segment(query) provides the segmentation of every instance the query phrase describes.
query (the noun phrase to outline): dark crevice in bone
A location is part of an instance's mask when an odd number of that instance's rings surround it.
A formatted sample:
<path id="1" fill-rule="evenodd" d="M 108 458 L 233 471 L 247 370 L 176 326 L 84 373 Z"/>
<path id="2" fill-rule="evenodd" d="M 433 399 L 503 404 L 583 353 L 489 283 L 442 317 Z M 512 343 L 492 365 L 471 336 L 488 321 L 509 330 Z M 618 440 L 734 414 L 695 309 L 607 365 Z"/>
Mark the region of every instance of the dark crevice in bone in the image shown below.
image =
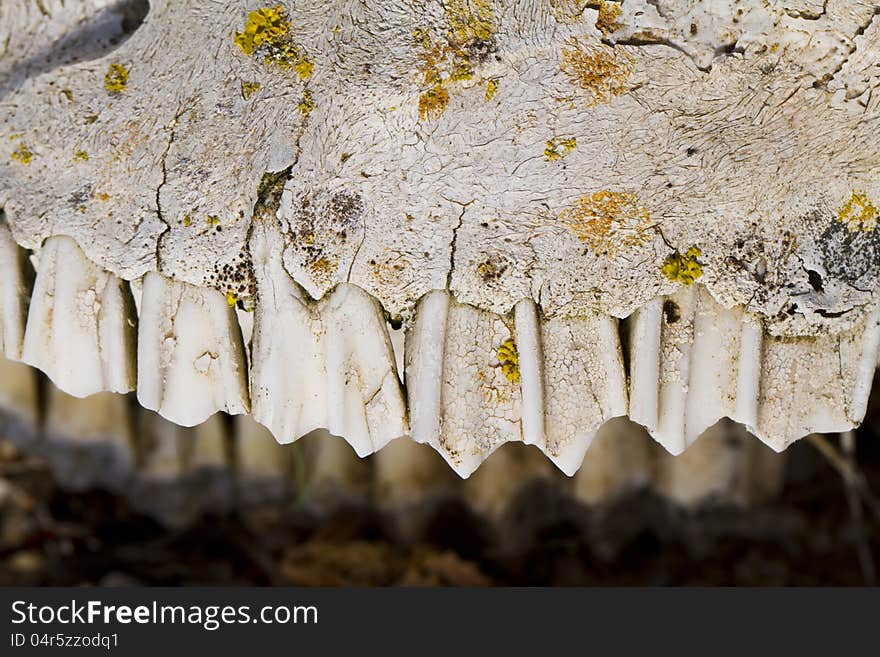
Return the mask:
<path id="1" fill-rule="evenodd" d="M 55 41 L 46 49 L 33 55 L 16 66 L 16 73 L 4 80 L 0 77 L 0 101 L 19 88 L 26 80 L 49 72 L 63 66 L 91 61 L 103 57 L 117 49 L 124 43 L 143 25 L 150 11 L 150 4 L 148 0 L 119 0 L 112 5 L 103 9 L 91 16 Z"/>

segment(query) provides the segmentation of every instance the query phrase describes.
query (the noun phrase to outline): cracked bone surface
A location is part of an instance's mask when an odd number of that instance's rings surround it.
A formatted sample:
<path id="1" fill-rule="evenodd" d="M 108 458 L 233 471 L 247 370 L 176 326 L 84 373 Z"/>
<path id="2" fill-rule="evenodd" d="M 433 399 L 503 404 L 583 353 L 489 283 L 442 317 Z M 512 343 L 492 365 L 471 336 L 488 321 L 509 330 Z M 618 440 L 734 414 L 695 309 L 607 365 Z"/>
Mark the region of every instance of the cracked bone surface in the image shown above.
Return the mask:
<path id="1" fill-rule="evenodd" d="M 669 452 L 699 451 L 663 472 L 751 467 L 718 446 L 719 419 L 732 418 L 777 451 L 808 433 L 848 431 L 863 419 L 880 346 L 880 3 L 861 0 L 650 1 L 500 0 L 203 3 L 20 0 L 0 5 L 0 346 L 5 358 L 34 365 L 72 397 L 136 390 L 139 404 L 158 413 L 148 451 L 140 445 L 138 467 L 144 482 L 208 471 L 230 445 L 214 413 L 250 414 L 283 444 L 326 428 L 364 456 L 403 436 L 432 447 L 464 478 L 507 442 L 521 442 L 544 453 L 565 474 L 584 501 L 656 475 L 630 417 Z M 441 483 L 421 451 L 395 445 L 370 485 L 343 442 L 325 435 L 308 455 L 316 480 L 357 491 L 374 484 L 400 496 L 415 471 Z M 484 491 L 499 489 L 507 469 L 542 477 L 543 468 L 513 449 L 464 491 L 494 514 L 503 504 Z M 10 362 L 0 401 L 19 400 L 25 420 L 35 395 Z M 242 475 L 271 471 L 269 452 L 237 460 Z M 683 501 L 702 495 L 668 481 L 657 485 Z M 194 428 L 187 453 L 168 421 Z M 623 460 L 629 469 L 604 474 L 604 464 Z"/>

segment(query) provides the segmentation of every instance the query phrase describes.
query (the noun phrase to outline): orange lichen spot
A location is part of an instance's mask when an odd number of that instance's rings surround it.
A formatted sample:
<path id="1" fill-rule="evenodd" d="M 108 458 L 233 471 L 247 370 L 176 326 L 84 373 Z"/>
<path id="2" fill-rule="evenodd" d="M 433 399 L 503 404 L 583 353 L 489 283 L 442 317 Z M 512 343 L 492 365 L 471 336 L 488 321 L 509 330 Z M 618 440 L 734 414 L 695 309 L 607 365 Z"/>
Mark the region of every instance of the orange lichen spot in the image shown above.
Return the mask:
<path id="1" fill-rule="evenodd" d="M 10 154 L 11 159 L 23 165 L 29 165 L 33 158 L 33 153 L 24 144 L 20 142 L 17 149 Z"/>
<path id="2" fill-rule="evenodd" d="M 298 111 L 302 114 L 303 120 L 307 119 L 309 115 L 315 107 L 315 104 L 312 95 L 307 88 L 303 93 L 302 99 L 297 106 Z"/>
<path id="3" fill-rule="evenodd" d="M 512 339 L 508 339 L 500 345 L 497 350 L 496 355 L 503 373 L 507 380 L 516 385 L 520 384 L 520 375 L 518 355 L 515 343 Z"/>
<path id="4" fill-rule="evenodd" d="M 837 217 L 840 222 L 846 224 L 851 232 L 870 232 L 876 229 L 880 215 L 880 208 L 872 202 L 864 192 L 853 191 L 850 197 L 838 211 Z"/>
<path id="5" fill-rule="evenodd" d="M 292 25 L 284 8 L 280 4 L 273 7 L 265 7 L 249 12 L 243 31 L 234 33 L 233 41 L 246 56 L 261 56 L 266 64 L 273 64 L 283 68 L 293 68 L 302 80 L 311 76 L 313 69 L 313 62 L 307 58 L 299 45 L 294 42 L 291 33 Z"/>
<path id="6" fill-rule="evenodd" d="M 95 195 L 97 199 L 103 202 L 106 202 L 110 200 L 110 196 L 108 193 L 104 192 L 100 192 Z"/>
<path id="7" fill-rule="evenodd" d="M 217 215 L 206 215 L 206 222 L 209 227 L 214 227 L 220 225 L 220 219 Z"/>
<path id="8" fill-rule="evenodd" d="M 241 81 L 241 91 L 242 97 L 246 100 L 248 99 L 261 88 L 261 84 L 258 82 L 249 82 Z"/>
<path id="9" fill-rule="evenodd" d="M 618 2 L 611 2 L 604 0 L 599 0 L 598 15 L 595 25 L 604 35 L 608 35 L 621 27 L 618 20 L 622 13 L 622 8 Z"/>
<path id="10" fill-rule="evenodd" d="M 545 148 L 543 154 L 544 158 L 550 161 L 554 161 L 563 159 L 570 152 L 575 149 L 577 145 L 575 137 L 561 138 L 555 137 L 545 142 Z"/>
<path id="11" fill-rule="evenodd" d="M 688 286 L 692 284 L 702 276 L 702 266 L 698 259 L 701 255 L 701 250 L 693 245 L 683 255 L 676 251 L 667 257 L 661 268 L 661 273 L 670 280 L 678 282 Z"/>
<path id="12" fill-rule="evenodd" d="M 587 104 L 592 105 L 611 101 L 614 97 L 625 93 L 627 89 L 627 80 L 634 70 L 635 59 L 622 49 L 598 44 L 587 44 L 577 38 L 568 39 L 562 50 L 561 70 L 567 75 L 570 81 L 588 93 Z"/>
<path id="13" fill-rule="evenodd" d="M 582 241 L 587 243 L 592 251 L 599 255 L 615 255 L 623 251 L 640 246 L 648 240 L 651 223 L 650 211 L 639 205 L 636 194 L 604 190 L 581 198 L 561 213 L 560 220 Z"/>
<path id="14" fill-rule="evenodd" d="M 433 87 L 420 95 L 418 107 L 420 120 L 433 120 L 439 118 L 445 111 L 449 102 L 449 92 L 439 83 Z"/>
<path id="15" fill-rule="evenodd" d="M 125 66 L 119 63 L 111 63 L 108 68 L 104 78 L 104 84 L 106 91 L 112 95 L 118 95 L 124 91 L 128 83 L 129 71 Z"/>
<path id="16" fill-rule="evenodd" d="M 90 160 L 87 152 L 83 150 L 78 150 L 74 155 L 74 159 L 78 161 L 82 161 L 84 162 Z"/>
<path id="17" fill-rule="evenodd" d="M 498 90 L 499 86 L 499 81 L 496 79 L 490 79 L 487 84 L 484 97 L 487 102 L 491 101 L 495 96 Z"/>
<path id="18" fill-rule="evenodd" d="M 550 9 L 553 16 L 556 21 L 563 24 L 571 24 L 579 22 L 583 20 L 583 13 L 590 3 L 586 0 L 549 0 Z"/>

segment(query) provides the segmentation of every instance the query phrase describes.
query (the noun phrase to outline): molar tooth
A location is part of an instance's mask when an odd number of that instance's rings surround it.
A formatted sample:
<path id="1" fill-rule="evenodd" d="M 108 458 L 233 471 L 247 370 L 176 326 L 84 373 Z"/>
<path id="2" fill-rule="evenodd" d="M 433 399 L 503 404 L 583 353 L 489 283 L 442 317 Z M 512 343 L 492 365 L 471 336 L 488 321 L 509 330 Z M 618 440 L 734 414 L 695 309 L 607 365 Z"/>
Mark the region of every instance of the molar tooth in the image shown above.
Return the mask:
<path id="1" fill-rule="evenodd" d="M 45 430 L 46 441 L 44 453 L 61 485 L 74 490 L 83 490 L 96 486 L 106 486 L 113 490 L 121 488 L 132 474 L 135 459 L 133 438 L 129 418 L 129 399 L 124 395 L 108 392 L 97 393 L 85 398 L 75 398 L 50 385 Z"/>
<path id="2" fill-rule="evenodd" d="M 668 297 L 655 299 L 637 312 L 633 319 L 631 343 L 631 418 L 647 427 L 656 440 L 672 454 L 679 454 L 689 447 L 704 431 L 723 417 L 733 417 L 745 423 L 753 422 L 756 412 L 760 338 L 760 328 L 738 308 L 728 310 L 717 304 L 701 284 L 681 289 Z"/>
<path id="3" fill-rule="evenodd" d="M 13 240 L 9 226 L 0 218 L 0 357 L 16 360 L 20 360 L 24 335 L 25 322 L 28 304 L 28 293 L 25 276 L 26 258 L 22 249 Z"/>
<path id="4" fill-rule="evenodd" d="M 343 436 L 361 457 L 379 450 L 391 440 L 407 434 L 406 410 L 399 381 L 393 351 L 382 312 L 377 302 L 359 288 L 341 283 L 322 306 L 321 313 L 326 333 L 328 429 L 333 434 Z"/>
<path id="5" fill-rule="evenodd" d="M 540 334 L 543 347 L 543 369 L 545 380 L 545 415 L 546 437 L 537 445 L 565 474 L 572 476 L 590 456 L 587 450 L 600 427 L 612 417 L 625 415 L 627 411 L 626 380 L 616 319 L 601 314 L 571 319 L 550 319 L 542 322 Z"/>
<path id="6" fill-rule="evenodd" d="M 850 430 L 861 422 L 865 414 L 878 351 L 880 311 L 876 309 L 856 327 L 840 334 L 803 338 L 785 338 L 765 336 L 763 340 L 760 405 L 754 434 L 775 450 L 780 451 L 796 440 L 811 433 L 836 433 Z"/>
<path id="7" fill-rule="evenodd" d="M 196 426 L 220 409 L 233 414 L 248 412 L 248 402 L 245 359 L 239 326 L 232 310 L 220 292 L 173 281 L 155 273 L 150 273 L 144 278 L 142 304 L 138 338 L 138 401 L 147 409 L 155 410 L 168 419 L 183 426 Z"/>
<path id="8" fill-rule="evenodd" d="M 433 292 L 425 297 L 419 305 L 411 335 L 407 337 L 407 377 L 410 405 L 413 415 L 413 440 L 429 444 L 439 451 L 458 474 L 466 479 L 496 449 L 505 442 L 521 440 L 519 369 L 511 369 L 505 374 L 497 352 L 505 345 L 509 348 L 513 335 L 500 316 L 441 297 L 446 292 Z"/>
<path id="9" fill-rule="evenodd" d="M 48 238 L 43 247 L 26 326 L 22 356 L 25 362 L 44 371 L 60 389 L 76 397 L 83 397 L 102 391 L 127 392 L 135 388 L 134 343 L 135 311 L 126 283 L 88 260 L 74 241 L 64 235 Z"/>
<path id="10" fill-rule="evenodd" d="M 255 419 L 269 428 L 280 442 L 290 442 L 317 428 L 325 428 L 349 441 L 361 457 L 381 449 L 389 440 L 407 434 L 406 411 L 392 348 L 381 308 L 373 298 L 355 286 L 341 284 L 323 301 L 314 304 L 283 269 L 277 228 L 262 223 L 254 228 L 250 242 L 259 296 L 254 321 L 252 361 L 252 386 Z"/>

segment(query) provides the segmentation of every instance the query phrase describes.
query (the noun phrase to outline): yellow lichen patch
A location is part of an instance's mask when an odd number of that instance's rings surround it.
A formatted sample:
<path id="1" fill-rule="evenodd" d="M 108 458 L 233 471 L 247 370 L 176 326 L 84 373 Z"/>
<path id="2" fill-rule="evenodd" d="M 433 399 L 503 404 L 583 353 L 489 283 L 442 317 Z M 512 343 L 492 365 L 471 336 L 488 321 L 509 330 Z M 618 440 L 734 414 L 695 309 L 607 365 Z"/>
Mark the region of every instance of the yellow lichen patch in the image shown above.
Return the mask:
<path id="1" fill-rule="evenodd" d="M 298 112 L 299 110 L 304 120 L 308 118 L 309 115 L 315 106 L 313 98 L 310 92 L 306 89 L 303 93 L 302 99 L 297 106 Z"/>
<path id="2" fill-rule="evenodd" d="M 420 95 L 418 107 L 420 120 L 433 120 L 439 118 L 445 111 L 449 102 L 449 92 L 439 83 L 433 87 Z"/>
<path id="3" fill-rule="evenodd" d="M 124 65 L 117 63 L 111 63 L 106 71 L 104 79 L 104 84 L 105 88 L 109 93 L 114 95 L 122 93 L 125 89 L 128 83 L 129 71 Z"/>
<path id="4" fill-rule="evenodd" d="M 214 227 L 220 225 L 220 218 L 215 215 L 206 215 L 206 222 L 209 227 Z"/>
<path id="5" fill-rule="evenodd" d="M 611 2 L 604 0 L 599 0 L 598 15 L 596 22 L 596 28 L 600 30 L 603 34 L 607 35 L 621 27 L 617 20 L 622 14 L 622 8 L 618 2 Z"/>
<path id="6" fill-rule="evenodd" d="M 854 191 L 838 212 L 838 220 L 842 223 L 846 224 L 851 232 L 863 231 L 870 232 L 876 229 L 880 215 L 880 208 L 871 201 L 865 193 Z"/>
<path id="7" fill-rule="evenodd" d="M 308 264 L 308 268 L 315 282 L 319 284 L 325 284 L 331 281 L 333 276 L 336 272 L 338 267 L 337 261 L 326 256 L 321 256 Z"/>
<path id="8" fill-rule="evenodd" d="M 283 68 L 293 68 L 302 80 L 312 76 L 313 62 L 307 58 L 301 47 L 294 42 L 291 33 L 292 26 L 285 9 L 279 4 L 274 7 L 265 7 L 249 12 L 243 32 L 234 32 L 233 42 L 248 56 L 261 56 L 266 64 L 273 64 Z"/>
<path id="9" fill-rule="evenodd" d="M 303 55 L 294 65 L 293 68 L 301 80 L 308 79 L 312 74 L 314 67 L 314 63 Z"/>
<path id="10" fill-rule="evenodd" d="M 627 89 L 626 81 L 634 70 L 634 58 L 622 49 L 596 44 L 587 44 L 576 38 L 568 39 L 562 50 L 561 70 L 567 75 L 570 81 L 588 93 L 587 105 L 594 105 L 612 100 L 616 96 L 623 94 Z"/>
<path id="11" fill-rule="evenodd" d="M 550 140 L 546 141 L 543 156 L 549 161 L 554 161 L 562 159 L 570 152 L 575 149 L 577 145 L 575 137 L 561 138 L 555 137 Z"/>
<path id="12" fill-rule="evenodd" d="M 82 161 L 84 162 L 90 160 L 87 152 L 83 150 L 78 150 L 74 155 L 74 159 L 78 161 Z"/>
<path id="13" fill-rule="evenodd" d="M 702 276 L 702 266 L 698 259 L 701 254 L 701 250 L 695 246 L 688 249 L 686 253 L 681 254 L 677 251 L 666 258 L 661 268 L 661 272 L 666 278 L 683 284 L 689 286 Z"/>
<path id="14" fill-rule="evenodd" d="M 238 300 L 237 296 L 232 288 L 227 288 L 226 297 L 227 304 L 231 307 L 235 306 Z"/>
<path id="15" fill-rule="evenodd" d="M 504 375 L 511 383 L 519 385 L 520 381 L 520 375 L 518 355 L 515 343 L 512 339 L 508 339 L 499 346 L 497 350 L 496 355 Z"/>
<path id="16" fill-rule="evenodd" d="M 639 205 L 636 194 L 604 190 L 581 198 L 561 213 L 560 220 L 582 241 L 587 243 L 592 251 L 597 254 L 614 256 L 622 251 L 642 245 L 647 241 L 651 222 L 650 211 Z"/>
<path id="17" fill-rule="evenodd" d="M 419 98 L 419 116 L 421 121 L 437 119 L 447 108 L 450 94 L 449 87 L 478 78 L 478 67 L 495 48 L 495 16 L 492 2 L 488 0 L 449 0 L 443 4 L 447 29 L 445 34 L 419 28 L 413 31 L 414 46 L 419 50 L 420 64 L 418 70 L 422 92 Z M 490 101 L 497 90 L 498 81 L 489 81 L 484 97 Z"/>
<path id="18" fill-rule="evenodd" d="M 182 223 L 184 227 L 189 227 L 191 224 L 191 216 L 188 214 L 184 214 L 182 219 Z"/>
<path id="19" fill-rule="evenodd" d="M 484 97 L 487 102 L 492 100 L 495 96 L 497 92 L 499 87 L 499 83 L 497 79 L 493 79 L 488 81 Z"/>
<path id="20" fill-rule="evenodd" d="M 241 81 L 241 91 L 242 97 L 246 100 L 248 99 L 261 88 L 261 84 L 258 82 L 249 82 Z"/>
<path id="21" fill-rule="evenodd" d="M 22 143 L 20 142 L 17 149 L 10 154 L 11 159 L 23 165 L 29 165 L 33 157 L 33 153 Z"/>

